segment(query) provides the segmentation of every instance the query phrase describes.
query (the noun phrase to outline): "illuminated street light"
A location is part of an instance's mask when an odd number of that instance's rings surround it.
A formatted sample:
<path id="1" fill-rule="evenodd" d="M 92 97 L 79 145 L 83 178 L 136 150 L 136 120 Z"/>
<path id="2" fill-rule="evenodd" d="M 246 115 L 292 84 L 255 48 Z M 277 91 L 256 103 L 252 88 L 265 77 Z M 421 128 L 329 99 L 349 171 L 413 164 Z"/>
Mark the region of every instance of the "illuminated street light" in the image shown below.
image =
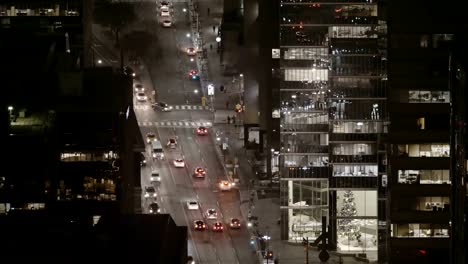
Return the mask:
<path id="1" fill-rule="evenodd" d="M 216 42 L 219 42 L 217 43 L 221 42 L 221 37 L 217 36 L 219 37 L 216 37 Z"/>
<path id="2" fill-rule="evenodd" d="M 191 34 L 190 36 L 190 33 L 187 33 L 186 36 L 188 38 L 190 38 Z"/>
<path id="3" fill-rule="evenodd" d="M 183 12 L 187 12 L 187 9 L 185 8 L 183 8 Z"/>
<path id="4" fill-rule="evenodd" d="M 252 227 L 252 223 L 250 222 L 248 222 L 247 226 L 250 227 Z"/>
<path id="5" fill-rule="evenodd" d="M 196 94 L 198 94 L 198 89 L 195 89 L 194 92 Z"/>
<path id="6" fill-rule="evenodd" d="M 238 75 L 241 77 L 243 77 L 243 74 L 241 73 Z"/>
<path id="7" fill-rule="evenodd" d="M 190 58 L 190 61 L 193 62 L 195 60 L 192 58 Z"/>
<path id="8" fill-rule="evenodd" d="M 98 60 L 97 62 L 98 64 L 102 64 L 102 60 Z"/>
<path id="9" fill-rule="evenodd" d="M 14 106 L 8 106 L 7 110 L 8 108 L 8 111 L 12 112 L 10 111 L 13 111 L 14 108 L 12 107 Z"/>

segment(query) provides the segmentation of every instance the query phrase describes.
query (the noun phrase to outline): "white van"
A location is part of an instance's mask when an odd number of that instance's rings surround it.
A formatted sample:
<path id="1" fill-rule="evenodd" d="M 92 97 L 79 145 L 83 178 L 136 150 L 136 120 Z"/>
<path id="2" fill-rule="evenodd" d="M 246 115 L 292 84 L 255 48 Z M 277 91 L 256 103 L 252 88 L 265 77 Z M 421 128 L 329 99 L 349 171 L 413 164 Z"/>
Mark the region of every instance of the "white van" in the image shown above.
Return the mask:
<path id="1" fill-rule="evenodd" d="M 158 140 L 156 140 L 152 142 L 152 157 L 156 159 L 164 159 L 164 152 L 160 141 Z"/>
<path id="2" fill-rule="evenodd" d="M 161 180 L 160 174 L 159 170 L 155 169 L 153 171 L 152 169 L 150 180 L 150 182 L 160 182 Z"/>

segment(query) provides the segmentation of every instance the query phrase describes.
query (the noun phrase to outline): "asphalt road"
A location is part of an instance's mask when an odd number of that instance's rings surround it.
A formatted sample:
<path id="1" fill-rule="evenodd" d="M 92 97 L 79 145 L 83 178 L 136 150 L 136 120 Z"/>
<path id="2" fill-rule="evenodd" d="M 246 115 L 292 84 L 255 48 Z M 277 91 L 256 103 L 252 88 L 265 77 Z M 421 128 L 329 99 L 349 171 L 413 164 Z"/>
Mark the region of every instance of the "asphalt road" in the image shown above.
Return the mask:
<path id="1" fill-rule="evenodd" d="M 156 200 L 160 206 L 162 213 L 170 213 L 177 225 L 187 225 L 189 230 L 188 252 L 199 263 L 233 264 L 242 263 L 258 263 L 249 244 L 250 239 L 245 222 L 240 230 L 232 230 L 226 227 L 231 217 L 241 219 L 239 195 L 236 189 L 224 192 L 219 191 L 219 181 L 227 179 L 216 155 L 214 142 L 210 136 L 197 136 L 194 129 L 201 124 L 211 127 L 212 113 L 199 107 L 201 103 L 201 95 L 193 92 L 200 89 L 200 83 L 189 79 L 188 72 L 192 69 L 196 69 L 196 63 L 190 61 L 190 57 L 184 52 L 191 42 L 185 35 L 189 32 L 188 15 L 181 10 L 188 5 L 181 3 L 175 3 L 172 10 L 176 27 L 164 28 L 157 24 L 158 18 L 155 4 L 138 4 L 137 11 L 147 30 L 152 29 L 157 38 L 153 52 L 149 52 L 144 59 L 147 70 L 141 72 L 140 81 L 147 88 L 145 92 L 150 98 L 153 86 L 158 101 L 163 101 L 177 108 L 170 112 L 162 112 L 151 109 L 149 102 L 143 103 L 135 102 L 135 110 L 144 140 L 148 132 L 155 132 L 163 144 L 170 138 L 176 138 L 179 144 L 175 150 L 164 147 L 166 160 L 152 160 L 150 145 L 146 149 L 148 165 L 142 168 L 142 189 L 151 185 L 150 178 L 151 170 L 159 169 L 162 181 L 155 185 L 158 193 Z M 211 232 L 213 220 L 205 220 L 204 213 L 209 207 L 218 211 L 218 220 L 224 223 L 226 229 L 222 232 Z M 205 179 L 194 179 L 193 172 L 196 166 L 204 167 L 207 172 Z M 194 220 L 204 220 L 208 225 L 209 230 L 195 231 L 193 225 Z M 182 155 L 186 162 L 186 168 L 174 168 L 173 159 Z M 199 200 L 200 210 L 188 210 L 186 203 L 191 199 Z M 147 213 L 149 204 L 153 201 L 142 196 L 142 204 L 143 212 Z M 190 105 L 182 110 L 182 105 Z M 153 30 L 149 25 L 154 25 Z"/>

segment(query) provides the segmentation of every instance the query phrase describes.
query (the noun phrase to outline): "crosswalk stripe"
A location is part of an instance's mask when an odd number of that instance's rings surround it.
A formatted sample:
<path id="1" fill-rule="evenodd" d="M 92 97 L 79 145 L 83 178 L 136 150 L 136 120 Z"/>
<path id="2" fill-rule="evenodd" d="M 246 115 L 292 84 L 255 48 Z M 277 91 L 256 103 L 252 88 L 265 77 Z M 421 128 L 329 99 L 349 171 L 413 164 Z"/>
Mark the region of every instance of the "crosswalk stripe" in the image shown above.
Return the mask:
<path id="1" fill-rule="evenodd" d="M 178 122 L 179 127 L 180 126 L 183 126 L 183 123 L 182 122 Z"/>
<path id="2" fill-rule="evenodd" d="M 174 107 L 177 111 L 179 109 L 179 105 L 175 105 Z"/>
<path id="3" fill-rule="evenodd" d="M 202 126 L 202 123 L 200 122 L 196 122 L 197 127 L 198 126 Z"/>
<path id="4" fill-rule="evenodd" d="M 184 124 L 187 128 L 189 126 L 189 122 L 184 122 Z"/>

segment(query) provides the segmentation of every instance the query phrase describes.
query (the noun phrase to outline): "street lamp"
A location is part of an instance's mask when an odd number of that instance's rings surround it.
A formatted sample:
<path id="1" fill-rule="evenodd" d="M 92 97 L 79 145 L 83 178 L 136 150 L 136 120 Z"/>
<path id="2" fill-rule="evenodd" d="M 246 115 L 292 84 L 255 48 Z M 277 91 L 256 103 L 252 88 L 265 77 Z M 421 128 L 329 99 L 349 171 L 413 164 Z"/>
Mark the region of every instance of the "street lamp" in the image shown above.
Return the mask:
<path id="1" fill-rule="evenodd" d="M 190 61 L 193 62 L 195 60 L 192 58 L 190 58 Z"/>
<path id="2" fill-rule="evenodd" d="M 12 112 L 14 108 L 12 107 L 14 106 L 8 106 L 8 108 L 7 108 L 10 113 Z"/>
<path id="3" fill-rule="evenodd" d="M 186 36 L 188 38 L 190 38 L 191 34 L 190 36 L 190 33 L 187 33 Z"/>
<path id="4" fill-rule="evenodd" d="M 221 37 L 217 36 L 215 40 L 216 40 L 216 42 L 220 43 L 221 41 Z"/>
<path id="5" fill-rule="evenodd" d="M 187 12 L 187 9 L 185 8 L 183 8 L 183 12 Z"/>
<path id="6" fill-rule="evenodd" d="M 99 59 L 97 62 L 99 63 L 97 64 L 102 64 L 102 60 Z"/>
<path id="7" fill-rule="evenodd" d="M 196 94 L 198 94 L 198 89 L 195 89 L 194 92 Z"/>
<path id="8" fill-rule="evenodd" d="M 241 77 L 243 77 L 243 74 L 241 73 L 238 75 Z"/>

